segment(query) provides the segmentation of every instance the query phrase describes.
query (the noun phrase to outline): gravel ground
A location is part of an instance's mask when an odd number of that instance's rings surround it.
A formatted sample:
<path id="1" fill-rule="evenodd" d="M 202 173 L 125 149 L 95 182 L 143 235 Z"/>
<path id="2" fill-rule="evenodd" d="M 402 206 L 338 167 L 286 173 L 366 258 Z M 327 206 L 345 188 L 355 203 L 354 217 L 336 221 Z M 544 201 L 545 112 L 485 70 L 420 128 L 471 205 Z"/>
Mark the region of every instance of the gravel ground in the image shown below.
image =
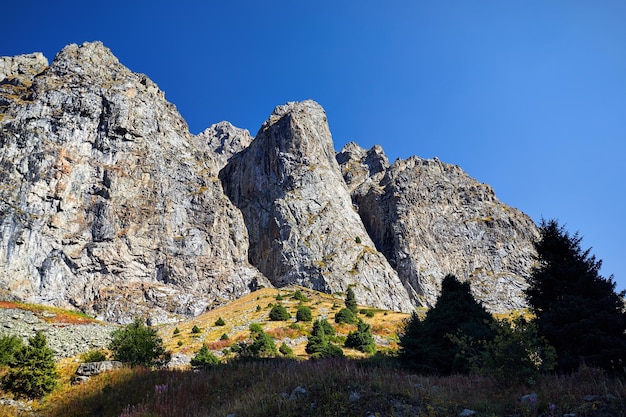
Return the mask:
<path id="1" fill-rule="evenodd" d="M 29 311 L 18 309 L 0 309 L 0 335 L 15 335 L 22 338 L 26 342 L 28 338 L 34 336 L 37 331 L 43 332 L 47 339 L 48 345 L 55 353 L 56 359 L 71 357 L 90 350 L 104 348 L 109 344 L 111 332 L 115 329 L 116 325 L 98 324 L 75 324 L 71 325 L 55 323 L 48 323 Z M 54 313 L 46 313 L 52 316 Z"/>

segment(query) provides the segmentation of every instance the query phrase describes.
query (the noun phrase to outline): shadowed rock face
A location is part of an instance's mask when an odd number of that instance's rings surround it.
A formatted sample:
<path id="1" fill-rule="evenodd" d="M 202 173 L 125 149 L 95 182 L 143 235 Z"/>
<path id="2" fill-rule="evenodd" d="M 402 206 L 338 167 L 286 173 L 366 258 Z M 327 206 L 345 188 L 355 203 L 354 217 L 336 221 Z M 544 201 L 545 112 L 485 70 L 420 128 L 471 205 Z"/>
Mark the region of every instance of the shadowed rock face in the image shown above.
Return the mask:
<path id="1" fill-rule="evenodd" d="M 411 311 L 411 299 L 386 259 L 375 248 L 352 204 L 351 198 L 338 166 L 324 110 L 315 102 L 305 101 L 277 107 L 262 127 L 249 147 L 232 158 L 220 174 L 224 189 L 233 202 L 243 213 L 250 239 L 249 260 L 276 285 L 300 284 L 322 291 L 344 291 L 351 285 L 360 301 L 375 306 L 407 311 Z"/>
<path id="2" fill-rule="evenodd" d="M 15 57 L 7 67 L 21 69 L 0 81 L 4 106 L 0 123 L 0 286 L 15 296 L 28 301 L 64 306 L 73 305 L 106 320 L 125 322 L 136 316 L 149 315 L 154 322 L 167 321 L 178 315 L 196 315 L 215 303 L 245 294 L 260 281 L 270 284 L 247 261 L 247 235 L 241 214 L 224 195 L 217 177 L 219 164 L 206 147 L 199 147 L 203 140 L 190 136 L 186 123 L 153 82 L 143 75 L 130 72 L 101 43 L 88 43 L 81 46 L 71 45 L 62 50 L 49 67 L 41 65 L 40 59 Z"/>
<path id="3" fill-rule="evenodd" d="M 366 227 L 377 247 L 385 255 L 404 283 L 415 290 L 421 303 L 425 305 L 433 305 L 438 295 L 442 278 L 449 273 L 470 281 L 474 295 L 492 311 L 502 312 L 526 306 L 522 291 L 526 286 L 526 276 L 532 267 L 535 253 L 533 242 L 538 236 L 537 228 L 528 216 L 498 201 L 491 187 L 477 182 L 457 166 L 446 164 L 436 160 L 427 160 L 416 157 L 396 161 L 390 167 L 379 146 L 366 151 L 354 144 L 348 144 L 338 155 L 344 176 Z"/>
<path id="4" fill-rule="evenodd" d="M 79 309 L 108 321 L 126 323 L 141 315 L 156 324 L 198 314 L 206 309 L 245 294 L 258 286 L 298 284 L 328 292 L 343 291 L 352 286 L 359 303 L 410 312 L 415 303 L 434 304 L 442 277 L 449 272 L 472 282 L 473 293 L 493 311 L 523 306 L 522 290 L 535 253 L 531 241 L 537 237 L 537 228 L 527 216 L 499 202 L 489 186 L 477 183 L 456 166 L 415 157 L 390 164 L 379 145 L 367 151 L 352 143 L 336 155 L 324 110 L 311 100 L 277 107 L 253 140 L 247 131 L 221 121 L 194 137 L 176 109 L 151 80 L 126 68 L 99 42 L 64 47 L 51 64 L 40 54 L 0 58 L 0 297 Z"/>

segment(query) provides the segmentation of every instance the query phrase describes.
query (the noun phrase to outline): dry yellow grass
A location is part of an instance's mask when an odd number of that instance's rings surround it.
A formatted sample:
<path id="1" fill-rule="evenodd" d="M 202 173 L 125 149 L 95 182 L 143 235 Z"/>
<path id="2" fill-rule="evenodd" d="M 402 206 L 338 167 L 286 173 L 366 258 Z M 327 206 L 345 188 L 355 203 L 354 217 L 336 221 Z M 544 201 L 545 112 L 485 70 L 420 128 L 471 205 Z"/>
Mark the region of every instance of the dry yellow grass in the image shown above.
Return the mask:
<path id="1" fill-rule="evenodd" d="M 249 324 L 260 323 L 265 332 L 276 338 L 277 346 L 286 338 L 293 340 L 308 334 L 312 326 L 311 322 L 296 322 L 296 312 L 300 304 L 308 306 L 312 311 L 313 319 L 324 318 L 333 324 L 339 336 L 346 336 L 351 331 L 355 330 L 357 326 L 342 324 L 337 326 L 334 322 L 334 314 L 344 307 L 345 296 L 341 294 L 326 294 L 298 286 L 292 286 L 279 289 L 262 289 L 194 318 L 176 324 L 160 326 L 159 333 L 167 349 L 171 352 L 192 355 L 204 344 L 213 350 L 219 350 L 249 337 Z M 385 346 L 378 347 L 389 349 L 397 348 L 397 334 L 409 314 L 376 309 L 365 306 L 358 307 L 373 312 L 373 318 L 359 313 L 361 319 L 371 325 L 372 333 L 378 336 L 378 340 L 385 340 Z M 268 316 L 272 306 L 281 303 L 293 317 L 287 321 L 271 321 Z M 306 358 L 305 348 L 306 340 L 301 337 L 300 342 L 292 346 L 295 356 Z M 293 298 L 296 291 L 300 291 L 309 301 L 302 302 Z M 363 356 L 360 352 L 346 349 L 348 356 Z M 214 323 L 221 317 L 226 325 L 218 326 Z M 219 342 L 223 334 L 228 334 L 228 341 Z M 200 333 L 191 333 L 194 326 L 200 328 Z M 177 335 L 173 334 L 176 328 L 180 331 Z"/>

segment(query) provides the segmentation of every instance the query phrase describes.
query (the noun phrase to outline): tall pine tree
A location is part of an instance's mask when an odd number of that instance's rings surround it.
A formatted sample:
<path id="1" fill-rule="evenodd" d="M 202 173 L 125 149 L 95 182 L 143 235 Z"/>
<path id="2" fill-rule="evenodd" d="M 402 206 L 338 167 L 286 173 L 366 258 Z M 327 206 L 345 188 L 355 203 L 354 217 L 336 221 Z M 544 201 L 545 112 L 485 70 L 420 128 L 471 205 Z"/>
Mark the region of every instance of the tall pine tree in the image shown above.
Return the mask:
<path id="1" fill-rule="evenodd" d="M 470 368 L 468 360 L 458 355 L 460 347 L 451 340 L 450 336 L 468 336 L 475 340 L 487 340 L 493 338 L 493 333 L 489 325 L 493 319 L 481 304 L 474 299 L 468 282 L 460 283 L 454 275 L 448 275 L 443 279 L 441 293 L 435 305 L 427 314 L 424 320 L 420 321 L 415 313 L 407 323 L 404 333 L 400 337 L 400 358 L 406 366 L 425 372 L 446 374 L 469 372 Z"/>
<path id="2" fill-rule="evenodd" d="M 541 237 L 535 245 L 538 258 L 537 266 L 533 269 L 526 292 L 527 299 L 532 311 L 535 315 L 540 334 L 545 337 L 556 350 L 559 371 L 566 372 L 574 370 L 584 363 L 590 366 L 598 366 L 608 370 L 622 370 L 626 360 L 626 314 L 624 310 L 624 291 L 616 293 L 612 276 L 606 279 L 598 275 L 602 263 L 590 254 L 590 249 L 583 251 L 580 246 L 581 238 L 577 233 L 572 236 L 554 220 L 543 221 L 540 227 Z"/>

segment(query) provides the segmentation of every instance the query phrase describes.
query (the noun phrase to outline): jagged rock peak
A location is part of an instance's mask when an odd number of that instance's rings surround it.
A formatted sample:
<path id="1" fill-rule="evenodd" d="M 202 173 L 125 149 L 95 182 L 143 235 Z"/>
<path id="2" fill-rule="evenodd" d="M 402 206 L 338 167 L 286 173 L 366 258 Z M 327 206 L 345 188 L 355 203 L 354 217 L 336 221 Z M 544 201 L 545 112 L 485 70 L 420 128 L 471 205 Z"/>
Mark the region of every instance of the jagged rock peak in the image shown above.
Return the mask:
<path id="1" fill-rule="evenodd" d="M 220 174 L 225 191 L 244 216 L 250 238 L 250 261 L 276 285 L 299 284 L 326 292 L 343 291 L 353 285 L 358 301 L 370 305 L 406 311 L 413 309 L 410 297 L 395 273 L 381 254 L 377 252 L 352 204 L 349 194 L 337 163 L 325 112 L 319 104 L 309 100 L 298 103 L 290 103 L 276 108 L 248 148 L 232 157 Z"/>
<path id="2" fill-rule="evenodd" d="M 352 198 L 366 227 L 376 246 L 387 258 L 405 284 L 416 291 L 421 304 L 433 306 L 438 295 L 442 278 L 450 272 L 462 280 L 470 280 L 474 295 L 492 311 L 499 312 L 526 307 L 522 289 L 526 287 L 526 277 L 534 261 L 533 241 L 537 238 L 537 228 L 528 216 L 500 202 L 489 185 L 480 183 L 465 173 L 460 167 L 442 162 L 438 159 L 424 159 L 414 156 L 404 160 L 397 160 L 383 172 L 369 177 L 363 168 L 365 156 L 361 154 L 359 158 L 343 158 L 342 172 L 352 191 Z"/>
<path id="3" fill-rule="evenodd" d="M 27 77 L 31 79 L 36 75 L 40 73 L 48 67 L 48 61 L 44 55 L 40 52 L 36 52 L 31 54 L 20 55 L 12 57 L 0 57 L 0 81 L 12 77 Z"/>
<path id="4" fill-rule="evenodd" d="M 341 166 L 343 177 L 351 193 L 355 192 L 356 188 L 363 186 L 365 182 L 370 185 L 374 182 L 380 181 L 389 167 L 389 161 L 381 146 L 375 145 L 370 149 L 366 151 L 354 142 L 348 142 L 336 156 L 337 161 Z"/>
<path id="5" fill-rule="evenodd" d="M 249 146 L 253 139 L 248 130 L 235 127 L 230 122 L 222 121 L 211 126 L 196 136 L 196 140 L 199 140 L 215 158 L 217 163 L 216 172 L 222 169 L 233 155 L 239 152 Z"/>
<path id="6" fill-rule="evenodd" d="M 134 73 L 124 66 L 99 42 L 68 46 L 59 53 L 49 68 L 39 74 L 20 94 L 1 95 L 0 118 L 0 289 L 8 289 L 13 296 L 26 301 L 68 307 L 73 306 L 107 321 L 127 322 L 137 316 L 147 316 L 155 323 L 201 313 L 211 306 L 246 294 L 258 284 L 271 285 L 247 260 L 248 239 L 242 216 L 224 194 L 213 167 L 204 157 L 210 151 L 197 145 L 176 108 L 165 100 L 163 93 L 144 75 Z"/>

